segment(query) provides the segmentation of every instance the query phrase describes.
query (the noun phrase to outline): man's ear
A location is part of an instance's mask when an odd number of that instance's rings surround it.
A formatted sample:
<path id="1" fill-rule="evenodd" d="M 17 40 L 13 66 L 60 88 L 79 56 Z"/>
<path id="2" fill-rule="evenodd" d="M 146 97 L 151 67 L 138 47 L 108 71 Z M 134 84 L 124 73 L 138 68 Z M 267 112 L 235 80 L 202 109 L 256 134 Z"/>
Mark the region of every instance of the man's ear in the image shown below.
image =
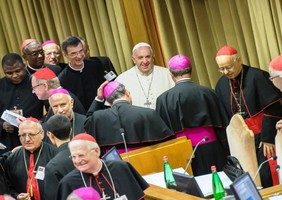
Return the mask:
<path id="1" fill-rule="evenodd" d="M 49 131 L 47 131 L 47 135 L 50 139 L 54 139 L 54 135 Z"/>
<path id="2" fill-rule="evenodd" d="M 125 93 L 125 95 L 128 97 L 130 97 L 130 93 L 126 88 Z"/>
<path id="3" fill-rule="evenodd" d="M 135 65 L 135 60 L 133 54 L 131 58 L 133 62 Z"/>
<path id="4" fill-rule="evenodd" d="M 175 81 L 175 78 L 173 74 L 169 71 L 169 75 L 170 75 L 173 81 Z"/>
<path id="5" fill-rule="evenodd" d="M 26 58 L 26 54 L 24 53 L 23 52 L 22 56 L 26 61 L 27 59 Z"/>

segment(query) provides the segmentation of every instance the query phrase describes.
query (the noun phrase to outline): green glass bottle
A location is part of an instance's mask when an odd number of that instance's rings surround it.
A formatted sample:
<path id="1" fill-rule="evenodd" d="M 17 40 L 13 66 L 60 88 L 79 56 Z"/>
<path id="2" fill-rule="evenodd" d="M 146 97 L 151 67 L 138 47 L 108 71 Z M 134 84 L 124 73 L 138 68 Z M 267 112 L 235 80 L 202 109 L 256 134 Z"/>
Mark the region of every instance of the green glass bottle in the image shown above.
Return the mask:
<path id="1" fill-rule="evenodd" d="M 168 161 L 168 160 L 167 156 L 163 156 L 164 166 L 164 178 L 167 188 L 169 184 L 170 185 L 174 185 L 175 186 L 176 184 L 173 174 L 172 168 L 171 167 Z"/>
<path id="2" fill-rule="evenodd" d="M 225 191 L 223 185 L 219 176 L 216 169 L 216 166 L 211 166 L 212 176 L 212 186 L 214 198 L 215 200 L 219 200 L 223 198 L 225 195 Z"/>

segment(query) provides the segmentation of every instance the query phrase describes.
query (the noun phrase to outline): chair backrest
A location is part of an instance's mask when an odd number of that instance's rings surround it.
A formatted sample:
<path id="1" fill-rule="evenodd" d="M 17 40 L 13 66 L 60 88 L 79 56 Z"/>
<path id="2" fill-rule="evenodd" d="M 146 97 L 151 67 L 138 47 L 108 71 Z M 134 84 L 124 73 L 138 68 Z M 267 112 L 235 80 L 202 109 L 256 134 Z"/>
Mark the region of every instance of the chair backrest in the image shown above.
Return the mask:
<path id="1" fill-rule="evenodd" d="M 254 133 L 249 129 L 241 115 L 237 114 L 235 114 L 231 119 L 229 124 L 226 130 L 227 134 L 228 142 L 230 150 L 231 155 L 236 157 L 239 161 L 244 171 L 249 173 L 252 177 L 254 177 L 258 168 L 257 157 L 256 153 L 255 144 Z M 261 182 L 259 174 L 255 181 L 256 186 L 261 186 Z"/>
<path id="2" fill-rule="evenodd" d="M 129 160 L 130 162 L 141 175 L 145 175 L 159 172 L 163 171 L 163 156 L 167 156 L 170 164 L 173 169 L 182 167 L 184 169 L 193 151 L 191 141 L 184 137 L 178 137 L 180 138 L 173 139 L 168 141 L 153 145 L 141 148 L 128 152 Z M 127 160 L 126 152 L 120 155 L 124 159 L 122 160 Z M 190 165 L 187 172 L 192 175 L 192 169 Z"/>

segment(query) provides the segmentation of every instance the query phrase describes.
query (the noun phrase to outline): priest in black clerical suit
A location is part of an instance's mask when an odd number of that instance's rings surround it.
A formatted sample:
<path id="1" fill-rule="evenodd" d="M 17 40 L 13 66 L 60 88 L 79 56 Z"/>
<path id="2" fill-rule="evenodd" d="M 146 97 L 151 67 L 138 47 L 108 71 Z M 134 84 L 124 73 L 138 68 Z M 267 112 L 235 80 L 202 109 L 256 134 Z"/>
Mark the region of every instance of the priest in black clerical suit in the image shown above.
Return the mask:
<path id="1" fill-rule="evenodd" d="M 68 66 L 61 72 L 59 76 L 60 82 L 62 87 L 75 94 L 81 102 L 86 110 L 88 110 L 91 104 L 95 97 L 98 88 L 105 80 L 104 75 L 105 75 L 104 71 L 104 67 L 101 61 L 97 59 L 84 59 L 84 50 L 82 45 L 81 40 L 76 37 L 71 36 L 66 38 L 62 44 L 62 48 L 64 56 L 69 60 Z"/>
<path id="2" fill-rule="evenodd" d="M 152 144 L 161 142 L 174 136 L 172 132 L 163 121 L 155 110 L 131 105 L 131 98 L 129 93 L 122 84 L 115 81 L 106 84 L 102 84 L 99 90 L 103 90 L 102 99 L 104 96 L 111 105 L 111 108 L 95 111 L 92 115 L 88 117 L 85 126 L 85 130 L 90 134 L 94 136 L 101 147 L 108 149 L 113 146 L 115 146 L 119 149 L 124 149 L 124 142 L 126 143 L 128 148 L 133 148 L 151 145 Z M 122 135 L 124 133 L 124 141 Z M 96 103 L 96 99 L 95 101 L 92 103 Z M 90 107 L 94 109 L 94 106 Z M 97 96 L 102 96 L 98 94 Z"/>
<path id="3" fill-rule="evenodd" d="M 145 197 L 143 190 L 150 186 L 146 182 L 131 165 L 130 163 L 123 161 L 104 161 L 99 158 L 100 154 L 100 149 L 95 139 L 90 135 L 86 133 L 82 133 L 75 136 L 69 144 L 72 160 L 76 169 L 71 172 L 60 181 L 57 193 L 57 200 L 66 199 L 73 190 L 83 187 L 93 187 L 100 195 L 104 199 L 112 200 L 122 196 L 126 196 L 128 200 L 135 200 L 142 199 Z"/>
<path id="4" fill-rule="evenodd" d="M 47 128 L 48 132 L 47 134 L 53 145 L 58 148 L 58 154 L 52 159 L 49 162 L 46 166 L 45 171 L 44 189 L 45 195 L 45 200 L 52 200 L 56 199 L 56 193 L 59 182 L 64 176 L 74 169 L 73 161 L 69 158 L 70 152 L 68 146 L 70 140 L 70 136 L 72 125 L 70 121 L 66 116 L 62 115 L 54 115 L 48 120 L 47 124 Z"/>
<path id="5" fill-rule="evenodd" d="M 32 89 L 30 81 L 30 77 L 26 70 L 21 57 L 18 54 L 12 53 L 4 56 L 2 60 L 2 65 L 5 76 L 0 79 L 0 116 L 6 109 L 22 115 L 25 117 L 33 116 L 39 119 L 41 119 L 43 115 L 43 102 L 37 99 L 36 95 L 32 93 Z M 4 144 L 7 148 L 4 150 L 0 150 L 0 154 L 11 150 L 15 147 L 21 145 L 18 136 L 18 128 L 14 127 L 0 118 L 0 142 Z"/>

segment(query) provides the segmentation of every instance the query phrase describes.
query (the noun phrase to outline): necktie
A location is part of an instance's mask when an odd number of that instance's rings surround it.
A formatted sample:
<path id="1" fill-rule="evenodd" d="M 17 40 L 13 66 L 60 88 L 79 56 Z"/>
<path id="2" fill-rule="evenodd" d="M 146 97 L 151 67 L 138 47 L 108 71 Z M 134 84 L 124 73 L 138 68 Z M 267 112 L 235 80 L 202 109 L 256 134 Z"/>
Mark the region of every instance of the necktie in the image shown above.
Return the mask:
<path id="1" fill-rule="evenodd" d="M 40 200 L 40 194 L 37 179 L 35 179 L 34 168 L 35 168 L 34 163 L 34 153 L 30 154 L 30 158 L 28 172 L 28 178 L 26 187 L 27 193 L 29 193 L 31 197 L 34 197 L 34 200 Z"/>

